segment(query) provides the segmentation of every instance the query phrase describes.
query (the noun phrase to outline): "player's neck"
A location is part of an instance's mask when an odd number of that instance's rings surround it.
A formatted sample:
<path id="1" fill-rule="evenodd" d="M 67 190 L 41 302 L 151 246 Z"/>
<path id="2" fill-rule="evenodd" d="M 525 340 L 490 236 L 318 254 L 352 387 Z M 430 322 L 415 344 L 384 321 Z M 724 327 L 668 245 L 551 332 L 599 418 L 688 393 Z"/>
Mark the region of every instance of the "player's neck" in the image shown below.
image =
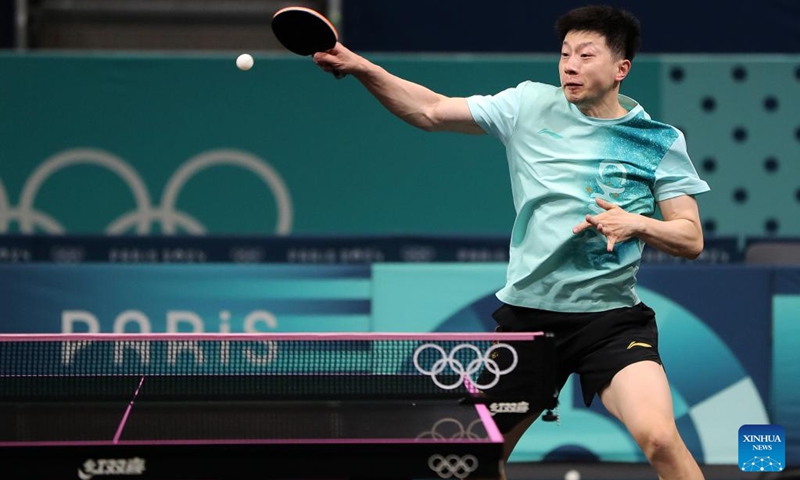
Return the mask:
<path id="1" fill-rule="evenodd" d="M 592 105 L 577 105 L 579 110 L 585 115 L 589 117 L 603 119 L 613 119 L 625 116 L 629 112 L 620 104 L 618 95 L 614 95 L 605 98 L 603 101 L 591 104 Z"/>

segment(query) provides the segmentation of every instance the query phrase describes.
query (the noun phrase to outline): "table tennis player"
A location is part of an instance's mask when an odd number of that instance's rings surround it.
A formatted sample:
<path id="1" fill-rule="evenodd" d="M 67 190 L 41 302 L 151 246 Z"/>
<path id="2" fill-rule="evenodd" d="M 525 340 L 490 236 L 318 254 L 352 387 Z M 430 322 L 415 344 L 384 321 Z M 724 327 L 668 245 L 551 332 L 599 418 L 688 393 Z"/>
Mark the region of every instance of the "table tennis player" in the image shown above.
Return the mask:
<path id="1" fill-rule="evenodd" d="M 451 98 L 394 75 L 338 43 L 330 51 L 314 54 L 313 60 L 324 71 L 352 75 L 393 114 L 421 130 L 492 135 L 505 145 L 516 215 L 511 234 L 507 283 L 496 295 L 504 303 L 492 316 L 503 331 L 548 331 L 556 334 L 559 375 L 562 387 L 570 373 L 579 373 L 584 401 L 588 407 L 596 394 L 606 409 L 625 425 L 661 479 L 699 479 L 704 477 L 676 428 L 669 384 L 659 354 L 655 312 L 639 300 L 634 286 L 644 244 L 680 258 L 695 259 L 703 250 L 703 234 L 695 195 L 708 191 L 709 185 L 699 178 L 687 152 L 684 134 L 674 127 L 653 120 L 637 101 L 619 93 L 640 44 L 640 22 L 630 12 L 607 6 L 586 6 L 569 11 L 555 21 L 561 54 L 558 64 L 560 86 L 526 80 L 497 94 Z M 540 412 L 494 416 L 505 438 L 507 456 Z M 501 383 L 497 388 L 514 388 Z"/>

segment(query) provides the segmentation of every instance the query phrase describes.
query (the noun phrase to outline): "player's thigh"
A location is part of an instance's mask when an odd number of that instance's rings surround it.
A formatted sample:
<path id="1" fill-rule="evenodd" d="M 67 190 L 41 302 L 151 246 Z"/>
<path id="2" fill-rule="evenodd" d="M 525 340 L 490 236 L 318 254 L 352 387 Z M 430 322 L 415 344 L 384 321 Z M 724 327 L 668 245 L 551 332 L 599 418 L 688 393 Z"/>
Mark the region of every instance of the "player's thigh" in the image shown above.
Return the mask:
<path id="1" fill-rule="evenodd" d="M 609 384 L 599 394 L 601 400 L 607 410 L 621 421 L 638 441 L 664 435 L 670 435 L 675 426 L 672 398 L 668 381 L 663 366 L 654 361 L 644 360 L 629 365 L 616 373 Z"/>

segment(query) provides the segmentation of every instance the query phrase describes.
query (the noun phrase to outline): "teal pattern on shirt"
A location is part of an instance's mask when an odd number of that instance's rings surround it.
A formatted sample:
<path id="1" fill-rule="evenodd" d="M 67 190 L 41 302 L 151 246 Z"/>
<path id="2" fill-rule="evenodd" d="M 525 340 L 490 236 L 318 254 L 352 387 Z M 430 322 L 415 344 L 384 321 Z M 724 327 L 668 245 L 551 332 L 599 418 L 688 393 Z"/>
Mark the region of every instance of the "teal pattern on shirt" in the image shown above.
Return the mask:
<path id="1" fill-rule="evenodd" d="M 640 240 L 634 239 L 618 244 L 612 253 L 606 251 L 606 239 L 592 228 L 574 236 L 571 229 L 587 215 L 603 211 L 596 203 L 597 197 L 616 204 L 629 212 L 650 216 L 656 212 L 656 202 L 680 195 L 694 195 L 709 190 L 708 185 L 698 177 L 686 151 L 683 135 L 672 126 L 653 121 L 640 105 L 628 97 L 620 96 L 620 101 L 629 112 L 619 119 L 599 119 L 587 117 L 566 100 L 560 88 L 539 83 L 524 82 L 497 95 L 468 97 L 468 103 L 474 119 L 485 131 L 501 140 L 505 145 L 514 203 L 517 214 L 511 235 L 510 258 L 506 285 L 496 296 L 508 304 L 555 311 L 576 312 L 599 311 L 635 305 L 639 300 L 634 289 L 643 246 Z"/>
<path id="2" fill-rule="evenodd" d="M 650 216 L 656 211 L 652 192 L 656 169 L 661 160 L 678 137 L 678 132 L 668 125 L 645 119 L 643 112 L 639 112 L 635 117 L 625 124 L 608 126 L 609 138 L 606 144 L 607 150 L 600 154 L 607 159 L 620 159 L 625 169 L 624 174 L 612 168 L 607 177 L 614 187 L 623 190 L 618 199 L 621 206 L 627 211 Z"/>

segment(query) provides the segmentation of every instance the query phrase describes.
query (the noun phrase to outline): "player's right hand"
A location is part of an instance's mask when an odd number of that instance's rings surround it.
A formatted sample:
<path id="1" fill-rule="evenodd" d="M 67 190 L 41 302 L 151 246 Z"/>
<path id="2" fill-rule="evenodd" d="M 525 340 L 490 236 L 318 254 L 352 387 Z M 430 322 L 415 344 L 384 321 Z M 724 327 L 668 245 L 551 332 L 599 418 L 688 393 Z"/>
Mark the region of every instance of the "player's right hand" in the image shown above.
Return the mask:
<path id="1" fill-rule="evenodd" d="M 364 59 L 337 42 L 333 49 L 323 52 L 318 52 L 313 55 L 313 61 L 323 70 L 329 73 L 348 74 L 356 73 L 361 65 L 364 61 Z"/>

